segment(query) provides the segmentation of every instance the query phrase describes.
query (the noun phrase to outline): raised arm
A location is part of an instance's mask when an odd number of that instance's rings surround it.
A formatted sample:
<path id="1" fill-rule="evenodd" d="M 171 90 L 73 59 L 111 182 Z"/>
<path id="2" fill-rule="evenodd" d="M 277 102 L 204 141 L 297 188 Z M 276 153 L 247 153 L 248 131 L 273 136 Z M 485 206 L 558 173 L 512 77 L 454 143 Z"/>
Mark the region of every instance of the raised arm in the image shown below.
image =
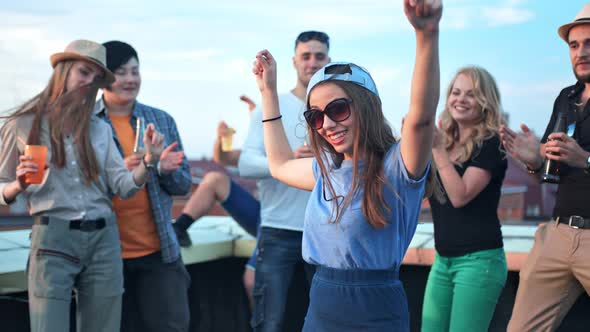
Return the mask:
<path id="1" fill-rule="evenodd" d="M 294 159 L 294 155 L 291 149 L 281 121 L 276 86 L 276 63 L 269 51 L 263 50 L 257 54 L 255 63 L 253 69 L 262 97 L 262 115 L 264 139 L 265 150 L 271 175 L 280 181 L 290 186 L 305 190 L 312 190 L 315 183 L 315 179 L 312 168 L 312 158 L 306 158 Z"/>
<path id="2" fill-rule="evenodd" d="M 411 87 L 411 95 L 409 111 L 405 118 L 404 128 L 401 141 L 401 152 L 404 163 L 411 177 L 416 178 L 422 176 L 430 159 L 437 103 L 439 99 L 440 83 L 439 56 L 438 48 L 439 30 L 439 23 L 442 13 L 442 5 L 441 0 L 404 0 L 404 10 L 408 19 L 416 31 L 416 58 Z"/>

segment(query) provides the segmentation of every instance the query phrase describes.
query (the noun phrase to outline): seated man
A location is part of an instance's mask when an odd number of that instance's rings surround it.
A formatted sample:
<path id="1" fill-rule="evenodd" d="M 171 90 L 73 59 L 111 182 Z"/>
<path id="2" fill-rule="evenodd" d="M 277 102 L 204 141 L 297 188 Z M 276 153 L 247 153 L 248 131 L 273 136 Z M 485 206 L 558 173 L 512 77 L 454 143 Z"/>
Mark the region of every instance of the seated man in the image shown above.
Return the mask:
<path id="1" fill-rule="evenodd" d="M 192 223 L 208 213 L 217 201 L 235 221 L 250 234 L 256 236 L 258 226 L 260 222 L 260 204 L 256 198 L 229 177 L 226 173 L 214 171 L 206 173 L 202 181 L 183 209 L 182 214 L 176 220 L 173 226 L 181 246 L 190 247 L 192 242 L 187 232 Z M 221 144 L 221 138 L 229 129 L 225 122 L 220 122 L 217 131 L 217 138 L 214 144 L 213 159 L 216 163 L 226 166 L 237 166 L 241 150 L 222 151 Z M 245 288 L 251 304 L 252 302 L 251 294 L 254 283 L 254 274 L 256 255 L 255 250 L 247 264 L 243 279 Z M 255 104 L 246 96 L 241 96 L 240 99 L 248 103 L 250 112 L 255 108 Z"/>

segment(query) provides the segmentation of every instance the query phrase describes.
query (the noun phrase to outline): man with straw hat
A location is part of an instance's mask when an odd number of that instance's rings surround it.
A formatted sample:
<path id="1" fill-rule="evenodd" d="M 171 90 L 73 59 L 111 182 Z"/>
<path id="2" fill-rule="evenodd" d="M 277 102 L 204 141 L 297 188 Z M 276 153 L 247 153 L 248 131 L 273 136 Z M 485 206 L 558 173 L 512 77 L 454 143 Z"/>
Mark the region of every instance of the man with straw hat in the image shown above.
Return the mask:
<path id="1" fill-rule="evenodd" d="M 565 24 L 558 29 L 558 34 L 569 46 L 570 59 L 577 83 L 562 90 L 555 102 L 552 115 L 541 142 L 536 139 L 525 124 L 520 125 L 523 133 L 518 134 L 507 128 L 502 128 L 503 147 L 517 159 L 526 164 L 530 174 L 539 174 L 545 159 L 551 159 L 561 162 L 560 177 L 556 202 L 553 214 L 554 222 L 540 226 L 535 235 L 535 243 L 524 266 L 520 272 L 520 283 L 508 331 L 555 331 L 573 304 L 584 291 L 590 291 L 590 208 L 586 194 L 590 191 L 590 107 L 588 103 L 590 96 L 590 3 L 587 3 L 571 23 Z M 567 116 L 567 133 L 551 133 L 560 112 Z"/>
<path id="2" fill-rule="evenodd" d="M 88 40 L 75 40 L 62 52 L 54 54 L 50 58 L 54 71 L 45 89 L 8 115 L 0 133 L 0 205 L 10 205 L 19 194 L 27 198 L 29 212 L 34 220 L 27 271 L 31 331 L 69 331 L 71 297 L 74 290 L 76 297 L 76 323 L 78 332 L 119 331 L 123 285 L 121 250 L 115 215 L 112 210 L 111 193 L 128 199 L 146 183 L 148 166 L 158 161 L 163 148 L 163 136 L 156 132 L 152 124 L 148 125 L 143 139 L 146 149 L 143 163 L 132 172 L 127 170 L 113 140 L 110 127 L 92 114 L 98 89 L 114 82 L 114 76 L 106 67 L 106 51 L 102 45 Z M 47 170 L 42 166 L 43 156 L 35 162 L 32 157 L 22 154 L 29 145 L 45 146 Z M 33 185 L 30 180 L 31 174 L 44 173 Z"/>

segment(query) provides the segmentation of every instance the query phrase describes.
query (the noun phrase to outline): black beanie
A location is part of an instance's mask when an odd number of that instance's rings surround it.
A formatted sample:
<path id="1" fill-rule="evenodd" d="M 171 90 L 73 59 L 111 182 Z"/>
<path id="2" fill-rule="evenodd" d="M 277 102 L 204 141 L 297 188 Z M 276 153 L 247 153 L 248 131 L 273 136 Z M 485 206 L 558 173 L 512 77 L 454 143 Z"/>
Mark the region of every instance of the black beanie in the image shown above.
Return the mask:
<path id="1" fill-rule="evenodd" d="M 135 57 L 139 62 L 139 59 L 136 50 L 130 45 L 126 43 L 119 41 L 110 41 L 102 44 L 106 49 L 106 53 L 107 67 L 110 71 L 114 73 L 117 69 L 128 62 L 131 58 Z"/>

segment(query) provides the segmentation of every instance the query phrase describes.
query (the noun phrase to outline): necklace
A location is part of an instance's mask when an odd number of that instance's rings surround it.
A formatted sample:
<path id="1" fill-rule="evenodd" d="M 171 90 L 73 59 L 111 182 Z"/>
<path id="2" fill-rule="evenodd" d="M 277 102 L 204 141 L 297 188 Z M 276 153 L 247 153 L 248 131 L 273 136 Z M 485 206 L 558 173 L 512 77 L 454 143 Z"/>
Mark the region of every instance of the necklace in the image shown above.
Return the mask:
<path id="1" fill-rule="evenodd" d="M 578 103 L 578 101 L 574 101 L 574 105 L 576 106 L 576 112 L 583 112 L 585 108 L 585 106 L 587 102 L 587 100 L 585 101 L 581 101 L 581 99 Z"/>

